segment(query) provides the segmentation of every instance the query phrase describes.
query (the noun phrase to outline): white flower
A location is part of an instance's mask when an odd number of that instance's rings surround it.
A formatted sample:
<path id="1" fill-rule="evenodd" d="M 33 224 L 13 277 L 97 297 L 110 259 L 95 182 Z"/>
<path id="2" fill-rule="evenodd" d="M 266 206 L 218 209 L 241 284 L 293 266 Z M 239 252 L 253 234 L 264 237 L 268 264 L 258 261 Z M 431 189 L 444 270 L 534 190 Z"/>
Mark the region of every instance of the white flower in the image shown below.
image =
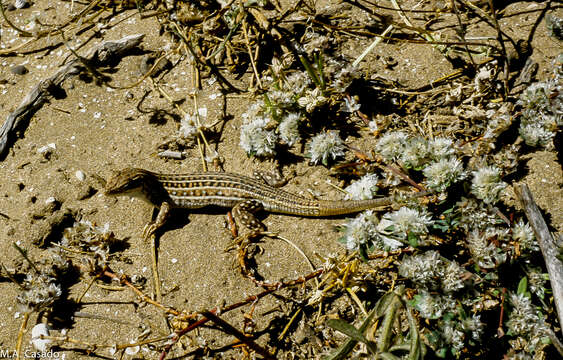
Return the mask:
<path id="1" fill-rule="evenodd" d="M 485 203 L 490 204 L 498 201 L 499 193 L 506 188 L 507 184 L 500 180 L 500 169 L 494 166 L 489 167 L 484 167 L 476 171 L 472 172 L 473 176 L 471 188 L 471 192 L 479 199 L 483 200 Z"/>
<path id="2" fill-rule="evenodd" d="M 516 335 L 522 335 L 533 334 L 541 330 L 543 325 L 538 315 L 536 310 L 529 297 L 523 294 L 516 294 L 512 293 L 509 298 L 512 305 L 512 310 L 509 314 L 509 318 L 506 324 L 509 330 Z"/>
<path id="3" fill-rule="evenodd" d="M 493 243 L 488 241 L 491 238 L 498 238 L 499 240 L 506 236 L 506 231 L 494 228 L 488 228 L 484 233 L 477 230 L 474 230 L 469 233 L 467 239 L 467 246 L 472 257 L 479 266 L 485 269 L 493 269 L 498 265 L 505 262 L 507 257 L 506 253 L 502 253 Z"/>
<path id="4" fill-rule="evenodd" d="M 346 228 L 344 237 L 348 249 L 353 250 L 357 250 L 362 246 L 368 245 L 377 239 L 377 228 L 378 220 L 373 211 L 369 210 L 360 214 L 355 218 L 349 221 L 345 226 Z"/>
<path id="5" fill-rule="evenodd" d="M 435 296 L 425 290 L 420 290 L 419 294 L 415 295 L 415 301 L 414 306 L 419 312 L 421 317 L 429 319 L 436 319 L 441 318 L 445 311 L 451 310 L 455 308 L 455 301 L 449 297 L 437 295 Z"/>
<path id="6" fill-rule="evenodd" d="M 407 207 L 403 207 L 398 210 L 390 213 L 386 213 L 383 217 L 383 219 L 387 220 L 393 225 L 393 233 L 403 238 L 406 238 L 409 232 L 418 235 L 427 234 L 428 232 L 427 226 L 431 225 L 434 222 L 429 214 L 425 210 L 421 211 Z"/>
<path id="7" fill-rule="evenodd" d="M 344 156 L 346 147 L 337 132 L 332 131 L 325 133 L 321 133 L 313 137 L 309 145 L 309 155 L 313 164 L 318 164 L 319 162 L 326 166 L 328 165 L 329 160 L 334 160 L 339 157 Z"/>
<path id="8" fill-rule="evenodd" d="M 427 155 L 428 151 L 428 145 L 426 140 L 420 137 L 413 137 L 404 143 L 404 148 L 400 156 L 400 158 L 408 168 L 416 168 L 420 166 L 424 161 Z"/>
<path id="9" fill-rule="evenodd" d="M 377 152 L 385 159 L 391 161 L 400 158 L 403 152 L 409 136 L 405 133 L 400 131 L 394 131 L 386 134 L 377 141 L 376 148 Z"/>
<path id="10" fill-rule="evenodd" d="M 378 180 L 377 175 L 373 174 L 366 174 L 359 180 L 353 183 L 344 189 L 346 193 L 345 200 L 357 200 L 372 199 L 375 194 L 377 190 L 377 184 Z"/>
<path id="11" fill-rule="evenodd" d="M 463 179 L 465 175 L 461 161 L 455 158 L 451 158 L 449 159 L 442 159 L 427 166 L 423 171 L 423 173 L 426 178 L 425 182 L 430 189 L 438 191 L 443 191 L 452 184 Z"/>
<path id="12" fill-rule="evenodd" d="M 275 148 L 277 137 L 273 130 L 266 130 L 265 128 L 268 123 L 268 119 L 260 117 L 241 127 L 240 141 L 240 145 L 249 155 L 262 156 L 272 156 L 276 153 Z"/>
<path id="13" fill-rule="evenodd" d="M 464 287 L 464 283 L 462 277 L 465 271 L 457 262 L 451 260 L 445 267 L 443 271 L 443 275 L 441 277 L 441 286 L 445 293 L 449 293 L 454 292 Z"/>
<path id="14" fill-rule="evenodd" d="M 429 141 L 429 151 L 430 155 L 434 160 L 438 160 L 449 157 L 454 154 L 454 149 L 452 140 L 448 138 L 437 137 Z"/>
<path id="15" fill-rule="evenodd" d="M 419 255 L 407 256 L 404 257 L 399 267 L 399 273 L 400 275 L 410 279 L 417 284 L 422 285 L 430 289 L 434 289 L 438 287 L 439 282 L 442 275 L 443 261 L 437 251 L 431 250 L 433 251 L 427 251 Z"/>
<path id="16" fill-rule="evenodd" d="M 285 86 L 286 87 L 295 94 L 301 94 L 305 88 L 307 88 L 311 83 L 310 78 L 303 72 L 295 72 L 286 77 Z"/>
<path id="17" fill-rule="evenodd" d="M 299 113 L 289 113 L 284 117 L 278 126 L 278 131 L 281 139 L 286 142 L 290 147 L 299 141 L 300 141 L 299 125 L 300 115 Z"/>
<path id="18" fill-rule="evenodd" d="M 369 130 L 373 133 L 375 133 L 379 132 L 379 126 L 377 122 L 378 121 L 373 120 L 369 122 L 368 125 Z"/>
<path id="19" fill-rule="evenodd" d="M 468 318 L 467 318 L 462 322 L 462 326 L 463 330 L 469 332 L 470 330 L 472 337 L 472 339 L 478 341 L 480 340 L 483 334 L 484 330 L 484 323 L 480 321 L 480 315 L 473 315 L 472 317 Z"/>
<path id="20" fill-rule="evenodd" d="M 523 223 L 525 222 L 521 219 L 515 223 L 512 229 L 512 238 L 520 243 L 520 249 L 523 251 L 538 251 L 539 247 L 536 241 L 535 242 L 535 237 L 533 231 L 531 227 L 528 223 Z"/>
<path id="21" fill-rule="evenodd" d="M 535 122 L 533 123 L 521 124 L 519 130 L 520 135 L 527 145 L 532 146 L 537 146 L 541 145 L 543 146 L 547 146 L 555 136 L 555 133 L 548 130 L 541 124 Z"/>

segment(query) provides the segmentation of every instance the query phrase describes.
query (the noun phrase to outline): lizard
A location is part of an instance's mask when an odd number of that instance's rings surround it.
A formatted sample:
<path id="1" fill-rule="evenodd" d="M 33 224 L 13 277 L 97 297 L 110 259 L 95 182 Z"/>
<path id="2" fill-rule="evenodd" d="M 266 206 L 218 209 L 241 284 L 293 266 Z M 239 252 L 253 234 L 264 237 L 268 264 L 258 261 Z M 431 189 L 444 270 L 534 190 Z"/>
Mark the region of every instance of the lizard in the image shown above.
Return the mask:
<path id="1" fill-rule="evenodd" d="M 117 172 L 106 182 L 105 195 L 127 195 L 142 199 L 159 208 L 158 214 L 154 222 L 148 224 L 144 232 L 146 236 L 150 236 L 165 224 L 169 211 L 174 208 L 196 209 L 212 206 L 231 208 L 234 219 L 253 231 L 265 231 L 265 225 L 254 216 L 260 211 L 307 217 L 328 217 L 355 213 L 368 209 L 392 205 L 397 199 L 393 196 L 363 200 L 321 200 L 311 199 L 279 189 L 280 181 L 271 176 L 255 172 L 255 176 L 262 180 L 238 174 L 225 172 L 204 172 L 189 174 L 163 174 L 137 168 L 126 168 Z M 410 195 L 416 197 L 427 195 L 427 192 L 420 192 Z"/>

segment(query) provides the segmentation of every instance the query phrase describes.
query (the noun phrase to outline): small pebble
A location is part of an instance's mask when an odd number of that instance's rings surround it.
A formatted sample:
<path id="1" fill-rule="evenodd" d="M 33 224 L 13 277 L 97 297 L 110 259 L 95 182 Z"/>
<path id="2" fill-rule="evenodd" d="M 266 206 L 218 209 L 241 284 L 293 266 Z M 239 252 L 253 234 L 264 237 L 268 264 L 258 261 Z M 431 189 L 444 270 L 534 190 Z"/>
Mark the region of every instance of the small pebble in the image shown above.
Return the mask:
<path id="1" fill-rule="evenodd" d="M 48 144 L 39 148 L 37 151 L 40 154 L 44 154 L 49 152 L 49 153 L 56 149 L 56 145 L 55 143 L 51 143 L 49 144 Z"/>
<path id="2" fill-rule="evenodd" d="M 48 197 L 45 201 L 45 204 L 48 204 L 53 203 L 57 201 L 55 197 L 51 196 L 52 197 Z"/>
<path id="3" fill-rule="evenodd" d="M 10 68 L 10 72 L 13 74 L 18 75 L 24 75 L 28 73 L 29 72 L 27 68 L 23 65 L 15 65 Z"/>
<path id="4" fill-rule="evenodd" d="M 128 347 L 125 349 L 125 353 L 128 355 L 135 355 L 139 352 L 140 348 L 141 347 L 137 345 L 137 346 Z"/>

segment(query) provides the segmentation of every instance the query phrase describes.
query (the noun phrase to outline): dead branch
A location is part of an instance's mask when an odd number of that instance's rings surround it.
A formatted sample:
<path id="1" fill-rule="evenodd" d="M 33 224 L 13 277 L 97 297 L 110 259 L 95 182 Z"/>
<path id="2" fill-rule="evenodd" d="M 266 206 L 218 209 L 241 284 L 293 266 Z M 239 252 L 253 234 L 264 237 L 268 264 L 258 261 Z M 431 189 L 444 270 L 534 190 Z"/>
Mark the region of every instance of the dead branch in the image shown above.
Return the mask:
<path id="1" fill-rule="evenodd" d="M 559 252 L 557 246 L 527 185 L 525 184 L 516 184 L 514 187 L 516 194 L 524 209 L 526 215 L 533 229 L 543 255 L 549 275 L 550 281 L 552 287 L 554 300 L 558 314 L 560 324 L 563 325 L 563 266 L 563 262 L 557 258 Z M 561 330 L 563 335 L 563 327 L 562 325 Z"/>

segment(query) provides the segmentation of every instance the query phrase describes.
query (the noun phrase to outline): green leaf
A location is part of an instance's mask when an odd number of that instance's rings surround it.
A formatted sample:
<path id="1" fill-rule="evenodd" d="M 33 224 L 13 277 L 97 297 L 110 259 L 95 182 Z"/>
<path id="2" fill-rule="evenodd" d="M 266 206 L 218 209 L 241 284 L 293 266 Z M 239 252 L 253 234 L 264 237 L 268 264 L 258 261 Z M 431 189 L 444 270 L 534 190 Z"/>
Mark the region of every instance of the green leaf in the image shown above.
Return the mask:
<path id="1" fill-rule="evenodd" d="M 525 275 L 520 281 L 518 285 L 518 287 L 517 294 L 521 295 L 525 295 L 527 288 L 528 283 L 527 278 Z"/>
<path id="2" fill-rule="evenodd" d="M 369 342 L 361 332 L 352 325 L 343 320 L 339 319 L 330 319 L 327 321 L 327 325 L 343 333 L 351 338 L 356 341 L 362 342 L 367 344 Z"/>
<path id="3" fill-rule="evenodd" d="M 416 248 L 418 245 L 418 236 L 416 235 L 411 231 L 410 230 L 407 236 L 408 242 L 411 246 Z"/>
<path id="4" fill-rule="evenodd" d="M 363 322 L 358 330 L 361 334 L 362 333 L 367 330 L 368 326 L 370 326 L 374 317 L 378 318 L 382 316 L 385 312 L 393 299 L 397 295 L 392 292 L 388 292 L 379 299 L 375 305 L 373 309 L 371 309 L 367 317 Z M 357 342 L 356 340 L 350 338 L 334 352 L 327 357 L 324 358 L 324 360 L 342 360 L 348 358 L 348 354 L 352 351 Z"/>
<path id="5" fill-rule="evenodd" d="M 366 247 L 362 245 L 359 249 L 359 254 L 363 262 L 367 263 L 369 260 Z"/>

